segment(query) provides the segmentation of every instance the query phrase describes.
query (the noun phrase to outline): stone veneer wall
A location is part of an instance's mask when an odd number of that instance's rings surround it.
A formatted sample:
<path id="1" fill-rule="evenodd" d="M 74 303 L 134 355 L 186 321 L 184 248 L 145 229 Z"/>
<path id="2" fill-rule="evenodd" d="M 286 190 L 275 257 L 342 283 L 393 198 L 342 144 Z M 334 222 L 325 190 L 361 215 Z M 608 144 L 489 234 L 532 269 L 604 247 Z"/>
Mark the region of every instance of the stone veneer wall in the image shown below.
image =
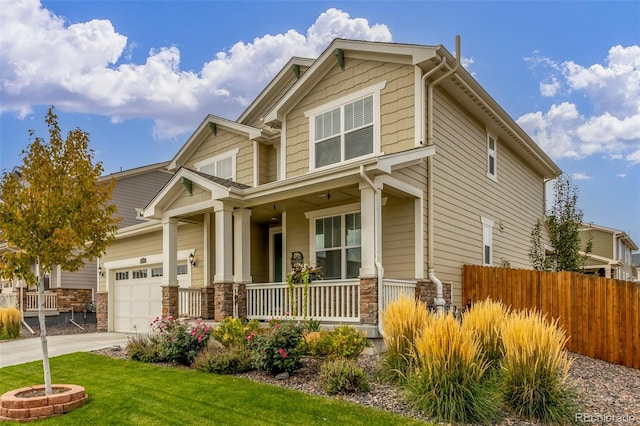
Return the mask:
<path id="1" fill-rule="evenodd" d="M 378 322 L 378 302 L 377 277 L 360 277 L 360 320 L 362 324 L 376 325 Z"/>
<path id="2" fill-rule="evenodd" d="M 162 318 L 166 318 L 170 316 L 174 318 L 179 318 L 179 286 L 162 286 Z"/>
<path id="3" fill-rule="evenodd" d="M 434 300 L 437 294 L 436 285 L 429 280 L 418 280 L 416 288 L 416 299 L 420 300 L 429 305 L 433 304 L 433 300 Z M 451 283 L 446 283 L 442 282 L 443 290 L 443 296 L 446 303 L 451 303 Z"/>
<path id="4" fill-rule="evenodd" d="M 93 303 L 93 290 L 89 288 L 80 289 L 70 288 L 55 288 L 48 291 L 57 294 L 57 303 L 58 311 L 63 312 L 70 312 L 73 306 L 74 312 L 81 312 L 88 308 L 91 303 Z"/>
<path id="5" fill-rule="evenodd" d="M 233 283 L 214 283 L 215 294 L 214 295 L 214 321 L 222 321 L 225 317 L 233 315 L 233 306 L 234 302 L 233 293 Z"/>
<path id="6" fill-rule="evenodd" d="M 214 305 L 215 307 L 214 301 L 215 291 L 214 287 L 205 287 L 201 289 L 202 296 L 201 303 L 201 314 L 202 318 L 210 320 L 214 319 L 215 310 Z"/>
<path id="7" fill-rule="evenodd" d="M 102 332 L 108 331 L 108 293 L 105 292 L 101 293 L 96 293 L 96 311 L 97 327 L 97 331 Z"/>

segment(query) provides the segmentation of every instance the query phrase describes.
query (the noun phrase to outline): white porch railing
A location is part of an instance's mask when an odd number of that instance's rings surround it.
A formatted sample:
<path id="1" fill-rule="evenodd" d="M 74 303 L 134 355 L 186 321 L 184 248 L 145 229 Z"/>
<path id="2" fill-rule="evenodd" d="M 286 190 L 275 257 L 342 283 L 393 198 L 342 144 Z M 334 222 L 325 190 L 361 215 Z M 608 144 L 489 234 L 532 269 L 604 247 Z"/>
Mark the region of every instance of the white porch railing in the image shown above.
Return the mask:
<path id="1" fill-rule="evenodd" d="M 26 292 L 26 302 L 25 311 L 38 311 L 38 292 Z M 44 310 L 57 310 L 57 293 L 44 292 Z"/>
<path id="2" fill-rule="evenodd" d="M 307 317 L 323 321 L 348 322 L 358 322 L 360 318 L 360 284 L 359 279 L 353 280 L 321 280 L 312 282 L 308 286 Z M 267 320 L 275 318 L 287 317 L 293 319 L 303 319 L 304 286 L 298 283 L 294 288 L 292 301 L 289 298 L 288 287 L 286 283 L 268 283 L 264 284 L 247 284 L 246 288 L 247 306 L 247 319 Z M 295 300 L 296 312 L 294 312 L 293 301 Z"/>
<path id="3" fill-rule="evenodd" d="M 0 308 L 18 307 L 17 306 L 17 298 L 15 294 L 13 293 L 0 293 Z"/>
<path id="4" fill-rule="evenodd" d="M 201 318 L 201 308 L 202 296 L 201 289 L 197 288 L 179 288 L 179 313 L 181 317 L 186 316 L 192 318 Z"/>
<path id="5" fill-rule="evenodd" d="M 386 307 L 390 303 L 394 301 L 399 299 L 403 294 L 413 300 L 415 297 L 416 285 L 415 281 L 400 280 L 390 279 L 383 279 L 384 286 L 383 287 L 384 301 L 383 306 Z"/>

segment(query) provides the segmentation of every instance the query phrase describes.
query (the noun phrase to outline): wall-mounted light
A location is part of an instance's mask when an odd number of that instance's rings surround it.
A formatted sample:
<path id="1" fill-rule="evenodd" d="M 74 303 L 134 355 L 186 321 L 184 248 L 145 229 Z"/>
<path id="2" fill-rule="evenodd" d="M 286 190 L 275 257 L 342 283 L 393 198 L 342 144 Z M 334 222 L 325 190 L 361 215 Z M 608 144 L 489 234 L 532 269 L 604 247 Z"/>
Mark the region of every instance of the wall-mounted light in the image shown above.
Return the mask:
<path id="1" fill-rule="evenodd" d="M 291 263 L 291 267 L 294 268 L 296 264 L 300 264 L 304 261 L 304 257 L 302 253 L 302 252 L 297 251 L 295 252 L 291 252 L 291 260 L 290 258 Z"/>
<path id="2" fill-rule="evenodd" d="M 194 253 L 191 253 L 189 256 L 188 260 L 192 267 L 195 267 L 196 265 L 195 257 Z"/>
<path id="3" fill-rule="evenodd" d="M 102 267 L 103 266 L 99 266 L 98 271 L 100 276 L 103 277 L 104 275 L 104 271 Z"/>

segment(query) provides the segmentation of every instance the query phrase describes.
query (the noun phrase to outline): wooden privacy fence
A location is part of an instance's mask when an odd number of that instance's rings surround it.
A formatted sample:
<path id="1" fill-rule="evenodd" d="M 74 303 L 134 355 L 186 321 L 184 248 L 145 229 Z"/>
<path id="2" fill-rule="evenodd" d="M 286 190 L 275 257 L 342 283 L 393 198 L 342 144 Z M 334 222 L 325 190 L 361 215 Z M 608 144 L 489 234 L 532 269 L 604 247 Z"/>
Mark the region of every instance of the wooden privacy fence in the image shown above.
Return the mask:
<path id="1" fill-rule="evenodd" d="M 567 349 L 573 352 L 614 363 L 640 369 L 640 283 L 605 278 L 568 272 L 553 272 L 490 267 L 474 265 L 463 265 L 463 301 L 471 299 L 472 303 L 488 298 L 501 302 L 516 309 L 525 309 L 534 308 L 558 320 L 568 336 Z"/>

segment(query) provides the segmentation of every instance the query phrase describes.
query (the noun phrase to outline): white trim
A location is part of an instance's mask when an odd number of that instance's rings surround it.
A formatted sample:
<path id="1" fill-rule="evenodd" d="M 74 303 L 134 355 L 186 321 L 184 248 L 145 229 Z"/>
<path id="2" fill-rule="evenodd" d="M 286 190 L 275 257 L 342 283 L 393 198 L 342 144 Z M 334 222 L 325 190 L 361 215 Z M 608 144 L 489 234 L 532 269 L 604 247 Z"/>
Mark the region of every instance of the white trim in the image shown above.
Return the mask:
<path id="1" fill-rule="evenodd" d="M 259 151 L 259 142 L 258 142 L 254 140 L 253 143 L 253 185 L 254 187 L 258 186 L 259 182 L 259 164 L 260 160 Z"/>
<path id="2" fill-rule="evenodd" d="M 326 217 L 355 212 L 360 212 L 361 203 L 357 202 L 358 203 L 353 203 L 322 209 L 304 212 L 305 217 L 308 219 L 314 219 L 322 217 Z"/>
<path id="3" fill-rule="evenodd" d="M 308 134 L 309 164 L 309 171 L 319 170 L 334 167 L 339 164 L 343 164 L 374 156 L 380 155 L 381 151 L 380 125 L 381 119 L 380 92 L 386 85 L 387 81 L 385 80 L 376 84 L 341 97 L 330 102 L 303 112 L 308 121 L 309 135 Z M 370 155 L 365 155 L 346 160 L 342 157 L 344 149 L 344 137 L 345 133 L 344 126 L 344 106 L 361 99 L 370 96 L 373 98 L 373 110 L 372 114 L 373 120 L 373 151 Z M 340 108 L 340 114 L 341 122 L 340 126 L 341 148 L 341 160 L 335 163 L 319 167 L 315 167 L 315 117 L 321 114 Z"/>
<path id="4" fill-rule="evenodd" d="M 493 239 L 492 235 L 493 231 L 494 221 L 485 217 L 481 217 L 482 227 L 482 241 L 483 239 L 482 248 L 482 265 L 493 265 Z M 489 260 L 490 261 L 486 262 L 485 255 L 485 248 L 487 245 L 489 248 Z"/>
<path id="5" fill-rule="evenodd" d="M 424 135 L 421 134 L 422 130 L 422 121 L 424 118 L 420 115 L 424 112 L 419 100 L 425 99 L 426 95 L 421 93 L 422 87 L 422 70 L 417 64 L 414 68 L 414 100 L 416 100 L 414 103 L 414 146 L 418 147 L 423 145 Z"/>
<path id="6" fill-rule="evenodd" d="M 106 262 L 103 263 L 106 277 L 109 270 L 127 268 L 141 265 L 140 261 L 141 257 L 146 259 L 146 265 L 162 264 L 162 253 L 139 256 L 136 257 Z M 189 254 L 195 251 L 195 248 L 177 251 L 177 261 L 188 260 Z"/>
<path id="7" fill-rule="evenodd" d="M 194 163 L 195 169 L 199 171 L 202 167 L 210 165 L 226 159 L 231 157 L 232 169 L 232 173 L 231 180 L 236 181 L 236 158 L 239 151 L 239 147 L 232 149 L 227 151 Z M 226 179 L 229 177 L 223 176 L 219 176 L 216 168 L 215 176 Z"/>
<path id="8" fill-rule="evenodd" d="M 424 232 L 424 197 L 419 197 L 414 199 L 414 227 L 415 225 L 414 234 L 414 267 L 415 279 L 423 279 L 424 277 Z"/>
<path id="9" fill-rule="evenodd" d="M 279 156 L 279 166 L 278 170 L 279 174 L 278 180 L 285 180 L 287 172 L 286 161 L 286 155 L 287 151 L 286 147 L 287 139 L 287 133 L 286 129 L 287 125 L 285 118 L 282 123 Z"/>
<path id="10" fill-rule="evenodd" d="M 273 249 L 274 245 L 275 237 L 276 234 L 283 234 L 282 226 L 275 227 L 269 228 L 269 282 L 275 282 L 275 269 L 274 271 L 275 254 Z M 285 271 L 286 270 L 282 269 L 282 278 L 284 279 L 285 275 Z M 281 257 L 284 258 L 284 253 L 285 252 L 281 253 Z"/>

